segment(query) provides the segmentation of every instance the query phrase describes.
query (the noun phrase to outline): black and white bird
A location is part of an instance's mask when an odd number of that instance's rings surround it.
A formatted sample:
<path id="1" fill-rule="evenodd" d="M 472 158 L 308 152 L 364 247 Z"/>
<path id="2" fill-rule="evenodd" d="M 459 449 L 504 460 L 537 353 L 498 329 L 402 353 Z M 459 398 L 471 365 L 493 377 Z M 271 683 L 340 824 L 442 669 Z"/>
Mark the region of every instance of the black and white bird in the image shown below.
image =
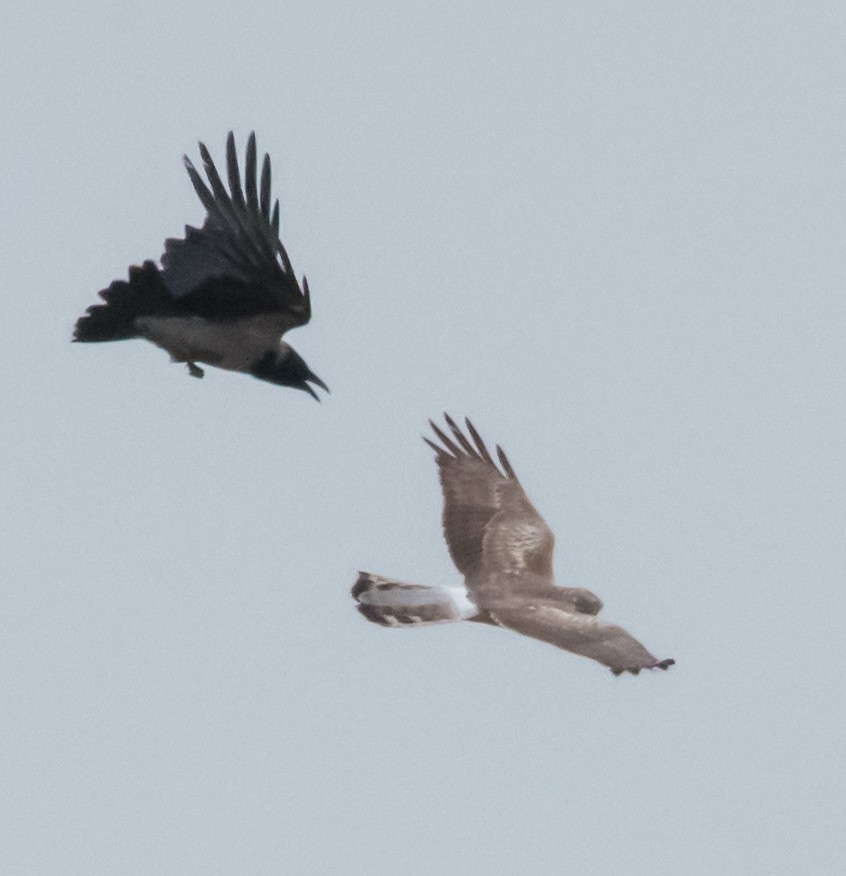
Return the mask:
<path id="1" fill-rule="evenodd" d="M 444 500 L 443 529 L 452 560 L 464 577 L 464 586 L 454 587 L 409 584 L 361 571 L 352 591 L 360 613 L 371 622 L 396 627 L 466 620 L 490 624 L 517 632 L 598 661 L 617 675 L 626 671 L 636 675 L 642 669 L 667 669 L 675 660 L 659 660 L 622 628 L 597 619 L 603 604 L 590 590 L 555 585 L 552 564 L 554 535 L 531 504 L 501 447 L 495 447 L 501 470 L 470 421 L 465 420 L 470 440 L 448 415 L 444 415 L 452 437 L 429 421 L 441 445 L 423 438 L 435 450 Z"/>
<path id="2" fill-rule="evenodd" d="M 233 134 L 227 140 L 228 193 L 204 143 L 198 146 L 208 180 L 208 187 L 186 155 L 182 160 L 207 214 L 202 229 L 186 226 L 184 239 L 166 239 L 160 268 L 152 260 L 130 268 L 128 281 L 117 280 L 99 294 L 106 303 L 91 306 L 75 325 L 74 341 L 93 342 L 145 338 L 168 352 L 173 361 L 186 363 L 192 377 L 204 376 L 197 362 L 244 373 L 273 383 L 301 389 L 318 398 L 311 384 L 329 390 L 294 349 L 279 338 L 290 329 L 307 324 L 311 316 L 310 290 L 304 276 L 301 289 L 279 234 L 279 201 L 271 207 L 271 169 L 269 156 L 265 154 L 258 186 L 255 134 L 248 138 L 243 188 Z"/>

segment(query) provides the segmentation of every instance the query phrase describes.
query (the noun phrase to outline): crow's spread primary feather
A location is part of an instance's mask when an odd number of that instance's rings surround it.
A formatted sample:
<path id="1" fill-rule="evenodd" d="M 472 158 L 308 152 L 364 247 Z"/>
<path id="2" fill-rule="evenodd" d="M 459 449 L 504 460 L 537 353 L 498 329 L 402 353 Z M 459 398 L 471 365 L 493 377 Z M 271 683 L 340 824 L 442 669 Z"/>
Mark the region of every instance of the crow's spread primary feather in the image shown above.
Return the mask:
<path id="1" fill-rule="evenodd" d="M 294 349 L 279 339 L 287 331 L 307 323 L 311 316 L 310 290 L 304 276 L 301 288 L 279 235 L 279 201 L 271 207 L 271 172 L 269 156 L 264 155 L 259 182 L 255 134 L 251 134 L 247 143 L 243 187 L 233 133 L 229 133 L 226 152 L 228 192 L 204 143 L 198 145 L 208 185 L 186 155 L 183 160 L 193 186 L 208 214 L 201 228 L 186 226 L 184 238 L 166 240 L 160 267 L 150 260 L 129 269 L 128 280 L 117 280 L 99 294 L 105 303 L 91 306 L 75 325 L 74 341 L 91 342 L 144 338 L 165 349 L 174 361 L 186 363 L 192 376 L 203 377 L 200 363 L 249 374 L 266 381 L 303 390 L 318 398 L 311 384 L 328 389 Z"/>
<path id="2" fill-rule="evenodd" d="M 404 583 L 362 571 L 351 591 L 360 613 L 370 621 L 388 626 L 405 626 L 463 620 L 481 622 L 509 629 L 598 661 L 617 675 L 626 672 L 637 674 L 642 669 L 666 669 L 675 662 L 671 659 L 659 660 L 622 628 L 597 619 L 603 602 L 588 589 L 560 587 L 554 583 L 552 560 L 555 536 L 529 501 L 504 451 L 496 446 L 496 462 L 471 422 L 465 419 L 467 435 L 445 414 L 448 433 L 429 421 L 437 441 L 423 438 L 435 452 L 444 500 L 443 528 L 450 555 L 464 578 L 464 587 L 443 587 Z"/>

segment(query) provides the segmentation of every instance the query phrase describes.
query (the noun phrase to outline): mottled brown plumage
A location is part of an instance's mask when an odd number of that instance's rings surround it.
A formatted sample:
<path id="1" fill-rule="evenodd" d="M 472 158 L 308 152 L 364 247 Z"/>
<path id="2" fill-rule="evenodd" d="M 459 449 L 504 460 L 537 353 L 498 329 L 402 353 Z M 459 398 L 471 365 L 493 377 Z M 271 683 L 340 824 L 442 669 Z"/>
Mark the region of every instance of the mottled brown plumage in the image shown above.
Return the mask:
<path id="1" fill-rule="evenodd" d="M 466 593 L 457 589 L 406 584 L 362 572 L 352 591 L 362 614 L 373 622 L 395 626 L 469 619 L 506 628 L 596 660 L 618 674 L 627 671 L 636 675 L 642 668 L 665 669 L 675 662 L 671 659 L 659 660 L 622 628 L 597 619 L 603 602 L 587 589 L 560 587 L 554 583 L 552 559 L 555 537 L 524 492 L 504 451 L 496 446 L 496 462 L 470 420 L 465 420 L 467 434 L 445 413 L 446 430 L 429 421 L 437 441 L 423 438 L 436 454 L 444 500 L 443 531 L 451 557 L 464 577 Z"/>

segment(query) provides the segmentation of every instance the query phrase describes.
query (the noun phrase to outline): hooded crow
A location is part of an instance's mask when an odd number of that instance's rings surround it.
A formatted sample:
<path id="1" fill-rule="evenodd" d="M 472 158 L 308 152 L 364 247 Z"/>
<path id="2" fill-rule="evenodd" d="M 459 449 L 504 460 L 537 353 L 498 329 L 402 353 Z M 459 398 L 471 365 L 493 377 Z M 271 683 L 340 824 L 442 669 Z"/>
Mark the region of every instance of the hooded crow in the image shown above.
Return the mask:
<path id="1" fill-rule="evenodd" d="M 255 133 L 248 138 L 243 189 L 233 133 L 227 139 L 228 193 L 205 144 L 198 145 L 208 182 L 208 187 L 187 155 L 182 159 L 195 190 L 208 214 L 201 229 L 186 226 L 184 239 L 166 239 L 160 268 L 151 260 L 129 268 L 128 281 L 117 280 L 98 294 L 106 303 L 91 306 L 76 324 L 73 341 L 92 342 L 144 338 L 167 351 L 173 361 L 186 363 L 191 376 L 204 377 L 198 362 L 248 374 L 266 381 L 303 390 L 318 398 L 311 384 L 329 390 L 294 349 L 279 339 L 287 331 L 307 323 L 311 316 L 309 286 L 304 276 L 301 289 L 279 234 L 279 201 L 270 208 L 270 157 L 265 154 L 258 187 Z"/>

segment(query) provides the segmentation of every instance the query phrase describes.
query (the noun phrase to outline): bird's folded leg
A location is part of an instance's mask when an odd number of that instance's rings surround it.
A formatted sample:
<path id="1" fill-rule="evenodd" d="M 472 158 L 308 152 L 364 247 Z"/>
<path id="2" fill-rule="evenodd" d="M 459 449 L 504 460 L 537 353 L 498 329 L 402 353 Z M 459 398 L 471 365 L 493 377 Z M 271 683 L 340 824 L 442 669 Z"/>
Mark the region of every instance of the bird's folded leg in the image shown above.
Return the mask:
<path id="1" fill-rule="evenodd" d="M 190 376 L 198 378 L 204 378 L 204 370 L 199 367 L 193 362 L 189 361 L 186 363 L 188 368 Z"/>

